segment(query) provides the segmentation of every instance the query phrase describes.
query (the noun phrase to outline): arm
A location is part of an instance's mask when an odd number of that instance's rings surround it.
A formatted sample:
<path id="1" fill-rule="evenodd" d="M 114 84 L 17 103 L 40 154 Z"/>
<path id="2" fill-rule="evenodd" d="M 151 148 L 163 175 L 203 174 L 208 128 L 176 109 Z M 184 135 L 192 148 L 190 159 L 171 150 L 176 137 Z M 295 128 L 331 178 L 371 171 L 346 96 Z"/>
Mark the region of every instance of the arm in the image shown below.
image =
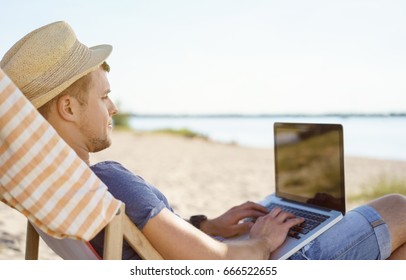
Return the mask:
<path id="1" fill-rule="evenodd" d="M 238 241 L 227 243 L 222 243 L 217 241 L 191 225 L 168 210 L 164 209 L 157 215 L 148 221 L 142 231 L 161 255 L 166 259 L 267 259 L 272 251 L 281 245 L 285 239 L 289 228 L 304 221 L 303 219 L 295 218 L 290 214 L 281 211 L 277 209 L 269 214 L 259 219 L 252 228 L 250 235 L 250 239 L 243 241 Z"/>

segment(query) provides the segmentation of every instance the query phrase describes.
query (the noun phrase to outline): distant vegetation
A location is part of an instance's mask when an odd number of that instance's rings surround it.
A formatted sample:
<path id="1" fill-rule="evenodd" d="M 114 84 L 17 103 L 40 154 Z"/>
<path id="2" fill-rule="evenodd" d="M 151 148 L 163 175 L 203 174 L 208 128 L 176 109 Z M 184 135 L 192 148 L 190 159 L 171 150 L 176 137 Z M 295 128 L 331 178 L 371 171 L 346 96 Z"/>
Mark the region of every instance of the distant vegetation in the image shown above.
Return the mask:
<path id="1" fill-rule="evenodd" d="M 180 136 L 190 138 L 197 138 L 201 139 L 208 140 L 208 136 L 205 135 L 200 133 L 195 132 L 185 128 L 177 129 L 172 129 L 168 128 L 166 129 L 160 129 L 152 131 L 154 133 L 162 133 Z"/>
<path id="2" fill-rule="evenodd" d="M 159 129 L 148 132 L 155 133 L 163 133 L 173 135 L 175 135 L 188 138 L 197 138 L 207 140 L 209 139 L 208 136 L 197 132 L 195 132 L 186 128 L 176 129 L 167 128 L 163 129 Z M 136 115 L 129 113 L 119 113 L 113 116 L 114 127 L 117 129 L 134 130 L 131 126 L 130 123 L 130 119 Z M 118 107 L 120 107 L 120 104 L 118 104 Z M 120 112 L 120 108 L 119 111 Z"/>
<path id="3" fill-rule="evenodd" d="M 404 180 L 390 179 L 383 176 L 374 184 L 366 186 L 362 186 L 364 191 L 360 194 L 349 196 L 348 199 L 350 202 L 367 201 L 380 197 L 386 194 L 394 193 L 398 193 L 406 195 L 406 183 Z"/>
<path id="4" fill-rule="evenodd" d="M 116 128 L 123 129 L 131 129 L 129 122 L 132 115 L 124 113 L 120 113 L 113 116 L 114 127 Z"/>

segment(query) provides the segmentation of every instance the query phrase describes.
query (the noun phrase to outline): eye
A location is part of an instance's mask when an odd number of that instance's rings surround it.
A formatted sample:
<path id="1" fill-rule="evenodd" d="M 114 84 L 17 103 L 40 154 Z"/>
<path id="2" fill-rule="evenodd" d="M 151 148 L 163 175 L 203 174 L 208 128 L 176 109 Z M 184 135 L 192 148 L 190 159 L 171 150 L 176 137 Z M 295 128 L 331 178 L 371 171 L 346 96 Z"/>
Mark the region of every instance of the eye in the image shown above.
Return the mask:
<path id="1" fill-rule="evenodd" d="M 109 96 L 110 90 L 106 90 L 105 92 L 101 93 L 101 99 L 104 100 L 108 100 L 109 98 Z"/>

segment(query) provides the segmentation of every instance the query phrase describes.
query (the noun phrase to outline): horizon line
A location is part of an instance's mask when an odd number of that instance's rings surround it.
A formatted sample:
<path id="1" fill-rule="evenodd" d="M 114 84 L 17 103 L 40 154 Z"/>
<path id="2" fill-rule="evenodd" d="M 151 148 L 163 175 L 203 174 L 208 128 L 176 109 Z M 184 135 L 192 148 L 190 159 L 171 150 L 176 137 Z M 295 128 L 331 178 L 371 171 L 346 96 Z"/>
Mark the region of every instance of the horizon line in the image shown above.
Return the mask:
<path id="1" fill-rule="evenodd" d="M 406 112 L 399 112 L 379 113 L 375 112 L 367 113 L 283 113 L 285 114 L 279 113 L 198 113 L 194 114 L 182 113 L 131 113 L 120 113 L 118 114 L 134 117 L 153 117 L 158 118 L 162 117 L 181 118 L 223 118 L 227 117 L 232 118 L 238 118 L 277 117 L 340 117 L 344 118 L 353 117 L 406 117 Z"/>

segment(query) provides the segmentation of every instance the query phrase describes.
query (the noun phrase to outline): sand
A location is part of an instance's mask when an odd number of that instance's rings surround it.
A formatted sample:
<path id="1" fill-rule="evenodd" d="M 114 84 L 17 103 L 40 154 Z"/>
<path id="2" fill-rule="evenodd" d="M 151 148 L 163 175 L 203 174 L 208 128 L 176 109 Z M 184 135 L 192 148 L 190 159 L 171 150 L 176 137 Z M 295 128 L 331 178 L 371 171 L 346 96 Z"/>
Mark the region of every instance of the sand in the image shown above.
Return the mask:
<path id="1" fill-rule="evenodd" d="M 129 131 L 114 131 L 113 136 L 113 144 L 109 149 L 92 155 L 92 163 L 107 160 L 113 160 L 121 163 L 130 170 L 140 175 L 148 181 L 156 186 L 165 194 L 177 213 L 186 218 L 194 214 L 205 214 L 210 217 L 218 215 L 234 205 L 240 204 L 248 200 L 258 201 L 274 190 L 273 153 L 272 149 L 249 148 L 231 144 L 218 143 L 201 139 L 195 139 L 159 134 L 141 134 Z M 363 192 L 384 178 L 402 182 L 406 182 L 406 161 L 381 160 L 367 158 L 345 157 L 346 189 L 348 196 Z M 21 214 L 0 203 L 0 259 L 24 259 L 24 254 L 26 220 Z M 60 259 L 41 242 L 40 259 Z M 348 203 L 349 210 L 362 202 Z"/>

